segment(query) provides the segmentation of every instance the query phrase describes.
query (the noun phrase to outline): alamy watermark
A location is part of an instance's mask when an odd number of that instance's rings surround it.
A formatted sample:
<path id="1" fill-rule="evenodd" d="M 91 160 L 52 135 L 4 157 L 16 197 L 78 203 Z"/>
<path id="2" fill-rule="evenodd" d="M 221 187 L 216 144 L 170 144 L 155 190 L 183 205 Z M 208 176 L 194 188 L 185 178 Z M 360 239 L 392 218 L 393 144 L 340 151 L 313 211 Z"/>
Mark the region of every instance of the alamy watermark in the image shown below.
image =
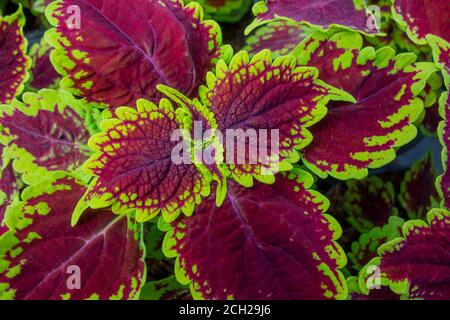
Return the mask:
<path id="1" fill-rule="evenodd" d="M 375 5 L 371 5 L 366 8 L 366 11 L 367 19 L 366 24 L 367 28 L 372 31 L 377 30 L 377 31 L 381 29 L 381 9 L 379 6 Z"/>
<path id="2" fill-rule="evenodd" d="M 66 282 L 66 285 L 67 289 L 72 290 L 77 289 L 75 290 L 80 290 L 81 288 L 81 270 L 79 266 L 77 265 L 71 265 L 67 267 L 66 272 L 68 275 Z"/>
<path id="3" fill-rule="evenodd" d="M 174 164 L 178 165 L 185 164 L 202 164 L 206 165 L 219 164 L 246 165 L 261 165 L 261 175 L 277 173 L 279 171 L 280 153 L 280 135 L 278 129 L 255 129 L 251 128 L 243 129 L 227 129 L 223 132 L 217 129 L 210 129 L 204 130 L 202 121 L 195 121 L 193 125 L 193 130 L 189 131 L 182 129 L 175 130 L 172 134 L 171 141 L 177 143 L 172 150 L 171 158 Z"/>
<path id="4" fill-rule="evenodd" d="M 69 15 L 65 22 L 66 22 L 66 26 L 71 30 L 80 30 L 81 28 L 81 10 L 79 6 L 75 5 L 70 5 L 66 10 L 68 15 Z"/>
<path id="5" fill-rule="evenodd" d="M 381 289 L 381 271 L 379 267 L 377 266 L 372 265 L 367 268 L 366 273 L 368 276 L 366 280 L 366 286 L 369 290 L 380 289 Z"/>

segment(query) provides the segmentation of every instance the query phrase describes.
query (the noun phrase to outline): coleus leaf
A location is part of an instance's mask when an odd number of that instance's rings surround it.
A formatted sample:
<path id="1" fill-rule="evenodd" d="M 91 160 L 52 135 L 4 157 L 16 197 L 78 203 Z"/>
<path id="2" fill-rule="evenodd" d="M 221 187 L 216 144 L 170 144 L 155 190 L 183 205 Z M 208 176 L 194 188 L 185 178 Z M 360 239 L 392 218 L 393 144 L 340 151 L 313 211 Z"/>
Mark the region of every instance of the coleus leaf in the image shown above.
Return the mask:
<path id="1" fill-rule="evenodd" d="M 197 2 L 184 6 L 181 0 L 151 0 L 147 1 L 131 0 L 58 0 L 49 5 L 47 12 L 47 18 L 56 28 L 50 30 L 46 35 L 46 39 L 56 48 L 51 58 L 58 72 L 65 76 L 60 85 L 73 93 L 87 98 L 88 102 L 94 102 L 114 108 L 122 106 L 133 106 L 138 99 L 143 98 L 154 101 L 160 99 L 160 94 L 156 89 L 156 84 L 165 84 L 176 88 L 190 96 L 196 95 L 198 86 L 204 82 L 207 71 L 211 69 L 220 52 L 221 31 L 214 21 L 203 21 L 203 10 Z M 73 8 L 78 8 L 76 13 Z"/>
<path id="2" fill-rule="evenodd" d="M 415 42 L 419 44 L 427 44 L 427 35 L 435 35 L 447 41 L 450 41 L 450 24 L 448 24 L 450 12 L 450 3 L 446 1 L 420 0 L 393 0 L 393 16 L 400 25 L 406 27 L 408 36 Z"/>
<path id="3" fill-rule="evenodd" d="M 381 246 L 378 250 L 379 257 L 373 259 L 360 272 L 359 284 L 362 291 L 366 294 L 371 291 L 366 281 L 367 275 L 372 274 L 367 271 L 378 267 L 382 285 L 388 286 L 396 293 L 405 298 L 416 299 L 450 299 L 449 285 L 450 263 L 450 213 L 443 209 L 432 209 L 427 216 L 427 222 L 420 220 L 410 220 L 403 225 L 403 237 L 395 239 Z"/>
<path id="4" fill-rule="evenodd" d="M 223 22 L 234 23 L 239 21 L 249 10 L 252 4 L 252 0 L 196 0 L 196 2 L 200 3 L 204 9 L 206 15 L 211 17 L 217 21 Z M 193 0 L 187 0 L 186 3 L 193 2 Z"/>
<path id="5" fill-rule="evenodd" d="M 324 29 L 329 29 L 334 26 L 344 27 L 369 34 L 379 33 L 375 27 L 372 28 L 368 21 L 370 16 L 367 14 L 362 1 L 356 0 L 334 0 L 330 1 L 320 0 L 298 0 L 294 1 L 288 0 L 264 0 L 256 3 L 253 8 L 253 12 L 256 17 L 254 21 L 246 30 L 247 34 L 260 25 L 276 20 L 285 19 L 308 24 Z"/>
<path id="6" fill-rule="evenodd" d="M 86 208 L 103 208 L 113 205 L 120 212 L 136 208 L 136 220 L 141 221 L 148 221 L 161 213 L 166 221 L 173 221 L 182 212 L 188 216 L 192 214 L 196 204 L 200 203 L 202 197 L 209 195 L 210 191 L 210 176 L 198 165 L 181 163 L 177 165 L 172 159 L 172 152 L 179 142 L 171 140 L 173 133 L 179 129 L 188 129 L 192 124 L 190 119 L 182 108 L 174 110 L 173 105 L 166 99 L 161 99 L 158 106 L 148 100 L 140 99 L 137 103 L 137 108 L 120 107 L 116 111 L 116 117 L 103 121 L 101 125 L 102 132 L 91 137 L 89 145 L 96 152 L 85 164 L 85 168 L 94 176 L 89 189 L 75 210 L 73 220 L 74 225 Z"/>
<path id="7" fill-rule="evenodd" d="M 366 216 L 364 214 L 365 207 L 369 207 L 365 202 L 361 201 L 363 209 L 356 207 L 350 209 L 354 213 L 363 212 L 363 215 L 358 215 L 349 219 L 348 206 L 352 204 L 348 202 L 349 198 L 353 198 L 353 200 L 360 196 L 364 197 L 366 195 L 361 195 L 353 197 L 348 195 L 350 193 L 349 186 L 352 182 L 345 181 L 337 183 L 333 182 L 334 185 L 325 193 L 330 202 L 330 207 L 328 211 L 328 214 L 332 215 L 340 224 L 343 230 L 342 235 L 339 240 L 339 244 L 349 252 L 353 242 L 358 242 L 362 232 L 363 233 L 370 232 L 369 226 L 375 224 L 369 220 L 372 219 L 380 219 L 380 218 L 372 207 L 369 208 L 369 212 L 371 212 L 374 217 Z M 380 180 L 381 178 L 383 187 L 380 191 L 390 193 L 385 190 L 383 188 L 394 189 L 396 191 L 400 189 L 400 184 L 403 179 L 403 173 L 397 172 L 388 172 L 378 175 Z M 384 219 L 387 221 L 392 218 L 386 213 Z M 361 183 L 361 186 L 366 186 L 371 185 L 366 183 Z M 360 187 L 361 191 L 368 192 L 368 190 Z M 325 182 L 325 187 L 328 180 L 318 180 Z M 385 222 L 379 221 L 380 226 Z M 361 227 L 357 230 L 354 225 Z M 392 195 L 386 198 L 391 199 Z M 319 188 L 323 188 L 323 185 L 319 186 Z M 358 188 L 357 183 L 354 187 Z M 375 189 L 372 185 L 371 190 Z M 374 196 L 368 198 L 372 199 Z"/>
<path id="8" fill-rule="evenodd" d="M 21 185 L 21 181 L 17 174 L 14 171 L 12 167 L 12 162 L 10 162 L 2 165 L 0 169 L 0 225 L 2 225 L 6 207 L 14 198 L 18 196 Z"/>
<path id="9" fill-rule="evenodd" d="M 444 72 L 444 78 L 448 86 L 450 78 L 450 24 L 448 23 L 450 14 L 450 3 L 446 1 L 420 0 L 393 0 L 393 14 L 395 19 L 400 26 L 406 27 L 407 34 L 413 41 L 419 44 L 428 44 L 432 47 L 435 60 Z"/>
<path id="10" fill-rule="evenodd" d="M 83 102 L 77 100 L 67 92 L 62 91 L 58 92 L 45 88 L 38 93 L 24 93 L 22 102 L 15 100 L 9 105 L 0 105 L 0 141 L 5 147 L 3 153 L 5 158 L 14 159 L 14 169 L 20 173 L 25 173 L 23 178 L 25 182 L 30 183 L 47 175 L 49 171 L 64 170 L 70 171 L 79 168 L 88 157 L 90 152 L 87 143 L 89 136 L 89 132 L 85 126 L 83 120 L 85 111 Z"/>
<path id="11" fill-rule="evenodd" d="M 278 57 L 284 55 L 291 54 L 293 50 L 306 36 L 307 28 L 300 24 L 285 20 L 278 21 L 272 22 L 258 28 L 252 35 L 246 38 L 246 46 L 242 49 L 248 51 L 251 56 L 256 55 L 260 50 L 269 49 L 274 57 Z"/>
<path id="12" fill-rule="evenodd" d="M 250 189 L 242 187 L 231 181 L 226 199 L 221 207 L 217 207 L 213 197 L 203 202 L 192 217 L 180 219 L 171 225 L 166 224 L 160 220 L 160 227 L 167 232 L 163 249 L 168 257 L 176 257 L 175 272 L 178 280 L 183 284 L 189 284 L 194 298 L 215 299 L 326 299 L 345 298 L 347 293 L 344 277 L 339 270 L 346 264 L 345 254 L 335 241 L 340 235 L 341 229 L 335 220 L 324 213 L 329 205 L 327 199 L 318 193 L 309 189 L 313 182 L 313 177 L 307 173 L 295 168 L 291 173 L 278 177 L 273 185 L 259 184 Z"/>
<path id="13" fill-rule="evenodd" d="M 325 119 L 311 129 L 314 139 L 308 147 L 301 151 L 305 164 L 323 179 L 329 174 L 337 179 L 362 178 L 368 175 L 368 168 L 379 168 L 395 159 L 395 149 L 411 141 L 417 135 L 417 129 L 413 124 L 419 117 L 423 109 L 423 101 L 418 97 L 425 86 L 427 79 L 437 70 L 433 64 L 424 62 L 415 63 L 416 58 L 414 54 L 407 53 L 396 55 L 392 48 L 385 47 L 375 51 L 372 47 L 362 48 L 362 39 L 359 34 L 348 32 L 331 32 L 327 33 L 317 32 L 302 42 L 295 50 L 301 64 L 318 67 L 321 79 L 353 96 L 353 103 L 334 103 L 329 106 L 329 111 Z"/>
<path id="14" fill-rule="evenodd" d="M 439 197 L 435 185 L 436 177 L 431 153 L 427 153 L 422 159 L 413 164 L 412 168 L 405 173 L 404 179 L 401 185 L 401 191 L 399 195 L 399 202 L 406 211 L 409 218 L 412 219 L 425 219 L 427 213 L 431 208 L 439 206 L 438 201 Z"/>
<path id="15" fill-rule="evenodd" d="M 443 76 L 446 87 L 449 88 L 450 86 L 450 43 L 447 41 L 435 36 L 429 36 L 430 42 L 433 49 L 433 56 L 435 61 L 442 71 Z"/>
<path id="16" fill-rule="evenodd" d="M 218 139 L 214 142 L 219 145 L 216 155 L 217 162 L 225 176 L 232 177 L 241 185 L 249 187 L 253 185 L 254 179 L 266 183 L 272 183 L 276 172 L 290 170 L 299 159 L 298 151 L 308 145 L 312 139 L 309 128 L 325 116 L 327 103 L 331 100 L 350 100 L 351 97 L 319 80 L 317 69 L 309 67 L 298 67 L 294 56 L 283 56 L 273 60 L 269 50 L 262 50 L 250 60 L 247 51 L 242 51 L 235 55 L 228 66 L 222 59 L 218 62 L 215 73 L 207 73 L 207 86 L 201 86 L 199 91 L 200 99 L 191 101 L 175 90 L 165 87 L 158 87 L 161 91 L 184 107 L 191 109 L 195 106 L 204 111 L 204 122 L 225 136 L 222 140 Z M 242 139 L 248 132 L 254 132 L 260 140 L 258 148 L 265 143 L 266 153 L 259 150 L 242 155 L 242 150 L 252 150 L 256 144 L 249 139 Z M 230 140 L 231 134 L 235 134 L 237 143 L 231 144 Z M 267 139 L 261 134 L 261 130 L 266 130 Z M 251 159 L 256 153 L 259 159 Z M 273 145 L 272 139 L 277 140 Z M 274 138 L 277 132 L 279 137 Z"/>
<path id="17" fill-rule="evenodd" d="M 365 40 L 371 45 L 378 49 L 385 46 L 392 46 L 398 53 L 403 52 L 411 52 L 416 54 L 420 57 L 431 52 L 431 49 L 426 45 L 419 45 L 412 41 L 404 31 L 404 29 L 400 28 L 394 20 L 392 16 L 391 4 L 390 0 L 382 3 L 375 1 L 369 2 L 368 5 L 374 5 L 380 8 L 380 31 L 384 33 L 382 36 L 372 37 L 374 36 L 365 36 Z M 428 57 L 424 61 L 429 61 Z"/>
<path id="18" fill-rule="evenodd" d="M 23 34 L 23 28 L 25 24 L 25 17 L 20 6 L 16 13 L 5 17 L 0 17 L 0 104 L 10 103 L 15 97 L 23 91 L 24 87 L 24 83 L 28 80 L 29 76 L 28 71 L 31 65 L 31 59 L 26 55 L 27 45 L 27 41 Z"/>
<path id="19" fill-rule="evenodd" d="M 439 112 L 441 116 L 444 120 L 440 122 L 438 129 L 438 133 L 440 141 L 443 147 L 442 154 L 442 163 L 444 171 L 442 175 L 437 178 L 436 182 L 436 186 L 442 200 L 441 207 L 445 208 L 450 209 L 450 173 L 449 169 L 450 167 L 448 161 L 449 161 L 448 152 L 450 148 L 450 126 L 449 122 L 450 116 L 450 101 L 448 92 L 444 92 L 441 96 L 440 101 L 440 105 Z"/>
<path id="20" fill-rule="evenodd" d="M 190 295 L 188 287 L 179 283 L 174 275 L 164 279 L 149 282 L 145 284 L 142 288 L 140 296 L 140 300 L 191 300 L 192 298 Z"/>
<path id="21" fill-rule="evenodd" d="M 380 300 L 384 301 L 389 300 L 400 300 L 400 296 L 393 292 L 389 287 L 381 286 L 376 290 L 371 290 L 368 294 L 364 294 L 359 287 L 358 281 L 357 277 L 352 276 L 347 279 L 349 293 L 348 300 Z"/>
<path id="22" fill-rule="evenodd" d="M 48 45 L 44 38 L 38 43 L 34 44 L 30 50 L 29 54 L 31 58 L 33 63 L 31 69 L 31 76 L 28 85 L 31 89 L 36 90 L 47 88 L 53 88 L 57 87 L 60 79 L 59 75 L 56 71 L 50 60 L 50 54 L 52 50 L 52 47 Z"/>
<path id="23" fill-rule="evenodd" d="M 347 190 L 344 196 L 344 207 L 348 215 L 347 221 L 357 230 L 362 233 L 370 231 L 375 226 L 382 226 L 388 222 L 389 217 L 397 215 L 399 211 L 395 207 L 395 203 L 396 195 L 393 184 L 389 181 L 384 181 L 376 176 L 370 176 L 363 180 L 352 180 L 347 182 Z"/>
<path id="24" fill-rule="evenodd" d="M 25 300 L 44 299 L 137 299 L 142 285 L 145 281 L 144 247 L 141 243 L 141 226 L 127 216 L 114 214 L 110 209 L 92 210 L 85 214 L 77 226 L 72 229 L 70 222 L 72 212 L 79 199 L 85 191 L 86 187 L 76 179 L 62 172 L 55 175 L 53 179 L 27 188 L 22 193 L 22 201 L 17 201 L 8 209 L 6 219 L 9 231 L 0 238 L 0 298 Z"/>
<path id="25" fill-rule="evenodd" d="M 13 171 L 12 162 L 9 161 L 5 163 L 1 163 L 4 161 L 0 161 L 0 225 L 0 236 L 8 230 L 4 224 L 4 219 L 6 208 L 10 205 L 13 200 L 19 196 L 20 190 L 22 186 L 22 182 L 18 174 Z M 1 152 L 4 148 L 0 146 Z"/>
<path id="26" fill-rule="evenodd" d="M 377 257 L 377 250 L 379 246 L 385 243 L 401 236 L 401 229 L 404 223 L 404 220 L 395 216 L 391 216 L 387 224 L 381 227 L 377 226 L 373 228 L 368 232 L 362 234 L 357 241 L 352 243 L 351 248 L 351 252 L 348 253 L 348 257 L 352 264 L 352 268 L 355 270 L 359 270 L 369 262 L 373 258 Z"/>

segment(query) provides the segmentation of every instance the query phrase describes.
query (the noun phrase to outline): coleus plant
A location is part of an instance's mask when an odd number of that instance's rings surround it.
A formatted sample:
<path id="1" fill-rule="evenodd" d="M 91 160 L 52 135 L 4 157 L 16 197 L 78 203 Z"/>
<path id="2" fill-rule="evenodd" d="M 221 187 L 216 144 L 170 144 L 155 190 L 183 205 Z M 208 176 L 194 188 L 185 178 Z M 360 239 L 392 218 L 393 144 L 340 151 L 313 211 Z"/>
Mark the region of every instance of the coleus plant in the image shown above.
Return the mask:
<path id="1" fill-rule="evenodd" d="M 443 92 L 441 76 L 448 91 L 448 5 L 425 1 L 301 1 L 267 0 L 254 5 L 255 21 L 246 28 L 247 33 L 257 28 L 242 51 L 235 53 L 230 45 L 222 44 L 222 29 L 218 22 L 239 22 L 251 1 L 117 0 L 21 1 L 25 8 L 1 17 L 0 37 L 0 141 L 1 145 L 0 198 L 0 299 L 397 299 L 401 298 L 448 299 L 450 185 L 447 168 L 449 95 Z M 437 173 L 430 153 L 412 165 L 389 179 L 389 166 L 420 133 L 418 128 L 438 99 L 443 120 L 436 130 L 443 145 L 443 174 L 434 183 Z M 256 159 L 250 150 L 238 158 L 239 148 L 254 150 L 251 138 L 232 145 L 220 135 L 228 131 L 270 132 L 263 139 L 277 142 Z M 45 36 L 29 48 L 23 31 L 28 19 L 43 13 L 46 6 Z M 377 17 L 366 8 L 378 4 L 395 27 L 395 35 L 373 22 Z M 323 194 L 331 194 L 330 188 L 342 191 L 336 208 Z M 174 161 L 174 151 L 184 151 L 182 163 Z M 427 12 L 427 18 L 410 18 L 419 12 Z M 174 132 L 181 132 L 182 143 L 174 138 Z M 224 33 L 238 25 L 225 24 Z M 438 23 L 429 23 L 435 13 Z M 431 50 L 433 55 L 416 55 Z M 11 3 L 4 10 L 16 9 Z"/>

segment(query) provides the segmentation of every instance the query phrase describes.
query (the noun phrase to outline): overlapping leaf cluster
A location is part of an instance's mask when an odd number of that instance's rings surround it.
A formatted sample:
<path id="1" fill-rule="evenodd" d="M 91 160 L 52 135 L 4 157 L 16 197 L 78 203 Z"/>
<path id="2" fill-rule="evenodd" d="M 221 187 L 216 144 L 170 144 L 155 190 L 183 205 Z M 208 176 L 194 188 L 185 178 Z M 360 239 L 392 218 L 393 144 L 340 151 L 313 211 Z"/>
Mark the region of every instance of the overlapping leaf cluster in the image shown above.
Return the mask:
<path id="1" fill-rule="evenodd" d="M 400 298 L 449 299 L 450 249 L 450 185 L 447 166 L 449 100 L 448 95 L 449 77 L 449 6 L 444 2 L 421 0 L 369 1 L 349 0 L 321 1 L 264 0 L 253 5 L 255 20 L 246 27 L 246 45 L 233 43 L 237 53 L 221 40 L 233 23 L 242 21 L 252 1 L 94 0 L 16 1 L 0 7 L 1 11 L 18 10 L 0 17 L 0 141 L 1 145 L 0 204 L 0 299 L 396 299 Z M 431 152 L 405 170 L 388 170 L 409 143 L 421 136 L 418 128 L 432 136 L 437 133 L 443 145 L 443 173 L 439 178 Z M 229 131 L 244 133 L 248 130 L 268 130 L 267 142 L 277 130 L 277 148 L 269 148 L 252 162 L 252 150 L 237 161 L 238 148 L 253 150 L 250 139 L 231 146 L 218 135 Z M 47 31 L 30 49 L 23 30 L 29 18 Z M 185 144 L 173 139 L 174 132 L 180 132 Z M 437 114 L 437 103 L 443 120 L 437 129 Z M 374 4 L 380 8 L 380 17 L 370 11 Z M 181 164 L 173 160 L 183 152 Z"/>

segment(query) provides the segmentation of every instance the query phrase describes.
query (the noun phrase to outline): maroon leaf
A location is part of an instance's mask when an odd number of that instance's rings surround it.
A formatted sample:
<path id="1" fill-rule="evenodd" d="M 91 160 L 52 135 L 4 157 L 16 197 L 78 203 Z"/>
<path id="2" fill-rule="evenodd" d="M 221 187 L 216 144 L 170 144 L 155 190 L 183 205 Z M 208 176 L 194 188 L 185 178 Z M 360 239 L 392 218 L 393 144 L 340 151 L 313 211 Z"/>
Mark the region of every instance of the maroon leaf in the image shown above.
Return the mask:
<path id="1" fill-rule="evenodd" d="M 395 192 L 393 184 L 389 181 L 384 181 L 376 176 L 371 176 L 363 180 L 352 180 L 347 182 L 347 190 L 344 197 L 344 207 L 348 215 L 348 222 L 357 230 L 362 233 L 370 231 L 375 226 L 382 226 L 388 222 L 389 217 L 399 214 L 395 205 Z"/>
<path id="2" fill-rule="evenodd" d="M 12 16 L 0 17 L 0 104 L 10 103 L 16 95 L 20 94 L 24 88 L 24 84 L 29 78 L 28 70 L 31 65 L 31 59 L 26 55 L 27 45 L 27 41 L 23 34 L 23 27 L 25 24 L 25 18 L 21 7 Z"/>
<path id="3" fill-rule="evenodd" d="M 58 178 L 27 188 L 22 194 L 22 201 L 15 202 L 7 211 L 6 222 L 10 230 L 0 238 L 0 298 L 25 300 L 42 299 L 134 299 L 138 298 L 140 288 L 145 280 L 145 266 L 142 259 L 144 251 L 140 244 L 141 226 L 125 216 L 114 215 L 109 209 L 88 211 L 75 228 L 70 227 L 70 221 L 73 210 L 79 199 L 85 191 L 85 187 L 74 178 L 61 173 Z"/>
<path id="4" fill-rule="evenodd" d="M 438 37 L 433 36 L 429 36 L 429 42 L 432 47 L 434 60 L 437 64 L 442 70 L 443 77 L 447 88 L 448 89 L 450 85 L 450 43 Z"/>
<path id="5" fill-rule="evenodd" d="M 176 277 L 183 284 L 189 284 L 194 298 L 219 299 L 326 299 L 345 298 L 346 294 L 345 280 L 338 269 L 344 267 L 346 260 L 343 251 L 334 241 L 340 236 L 341 230 L 336 221 L 323 213 L 328 208 L 328 201 L 318 193 L 307 189 L 314 183 L 312 176 L 303 171 L 295 169 L 292 173 L 278 177 L 273 185 L 257 184 L 251 189 L 243 188 L 231 181 L 227 197 L 221 207 L 216 206 L 213 197 L 203 203 L 192 217 L 180 219 L 171 226 L 161 222 L 161 228 L 167 231 L 163 249 L 168 257 L 176 257 Z"/>
<path id="6" fill-rule="evenodd" d="M 304 39 L 307 28 L 306 27 L 294 22 L 281 20 L 282 21 L 276 21 L 260 27 L 254 32 L 246 40 L 247 45 L 243 48 L 252 56 L 264 49 L 269 49 L 274 57 L 291 54 L 296 45 Z"/>
<path id="7" fill-rule="evenodd" d="M 161 96 L 156 89 L 156 84 L 164 84 L 178 89 L 189 96 L 195 96 L 199 85 L 204 82 L 207 71 L 211 69 L 219 53 L 220 29 L 214 21 L 202 21 L 203 11 L 196 2 L 184 6 L 181 0 L 58 0 L 49 5 L 47 12 L 48 19 L 57 28 L 50 30 L 46 37 L 56 49 L 52 57 L 58 72 L 65 76 L 60 85 L 75 94 L 88 98 L 88 102 L 96 102 L 116 108 L 122 106 L 133 106 L 138 99 L 143 98 L 155 101 Z"/>
<path id="8" fill-rule="evenodd" d="M 450 10 L 450 2 L 446 1 L 424 0 L 393 0 L 395 10 L 393 10 L 394 16 L 401 26 L 407 26 L 408 36 L 414 41 L 420 44 L 426 44 L 427 35 L 436 35 L 447 41 L 450 41 L 450 26 L 449 22 Z"/>
<path id="9" fill-rule="evenodd" d="M 35 44 L 30 50 L 30 55 L 32 59 L 33 63 L 31 70 L 31 77 L 30 81 L 28 85 L 34 90 L 38 90 L 46 88 L 52 88 L 57 87 L 60 77 L 50 60 L 50 54 L 53 48 L 49 46 L 44 39 L 39 44 Z"/>
<path id="10" fill-rule="evenodd" d="M 4 221 L 5 212 L 7 208 L 13 200 L 19 196 L 20 190 L 22 186 L 22 181 L 17 173 L 15 173 L 12 166 L 12 162 L 7 159 L 2 159 L 3 153 L 3 146 L 0 145 L 0 236 L 7 231 Z"/>
<path id="11" fill-rule="evenodd" d="M 442 200 L 441 206 L 444 208 L 450 209 L 450 167 L 448 162 L 449 160 L 448 153 L 450 146 L 450 126 L 449 122 L 450 116 L 450 101 L 448 92 L 446 92 L 441 95 L 440 102 L 440 107 L 439 111 L 441 116 L 444 120 L 439 124 L 438 133 L 441 142 L 443 146 L 442 155 L 442 163 L 444 171 L 442 175 L 437 178 L 436 185 L 437 188 Z"/>
<path id="12" fill-rule="evenodd" d="M 25 173 L 24 179 L 28 184 L 47 175 L 49 171 L 64 170 L 77 170 L 88 157 L 90 150 L 86 145 L 90 134 L 84 123 L 85 108 L 83 102 L 77 100 L 67 92 L 44 89 L 37 94 L 33 93 L 24 93 L 23 98 L 24 103 L 15 100 L 9 105 L 5 105 L 0 108 L 0 142 L 5 145 L 4 156 L 14 160 L 14 168 L 21 173 Z"/>
<path id="13" fill-rule="evenodd" d="M 428 224 L 421 220 L 413 220 L 406 222 L 403 228 L 403 237 L 395 239 L 381 246 L 378 250 L 379 257 L 373 259 L 360 273 L 359 283 L 363 293 L 368 293 L 372 287 L 372 283 L 367 281 L 367 277 L 372 275 L 371 270 L 378 270 L 381 284 L 388 284 L 393 291 L 404 298 L 415 299 L 441 299 L 446 300 L 450 299 L 450 225 L 450 213 L 442 209 L 432 209 L 427 216 Z"/>
<path id="14" fill-rule="evenodd" d="M 393 14 L 395 19 L 401 27 L 406 27 L 408 36 L 415 42 L 419 44 L 430 44 L 433 50 L 434 59 L 444 72 L 444 78 L 448 87 L 450 74 L 450 25 L 449 21 L 450 13 L 450 2 L 446 1 L 420 0 L 395 0 Z"/>
<path id="15" fill-rule="evenodd" d="M 432 63 L 415 63 L 416 55 L 408 53 L 396 55 L 392 48 L 385 47 L 376 51 L 370 47 L 362 48 L 362 39 L 359 34 L 347 32 L 334 32 L 326 33 L 318 32 L 303 41 L 296 50 L 300 63 L 317 67 L 322 80 L 351 94 L 354 99 L 354 103 L 334 103 L 329 106 L 329 111 L 325 119 L 311 129 L 314 137 L 313 142 L 301 152 L 306 164 L 321 177 L 325 177 L 329 174 L 339 179 L 364 178 L 368 173 L 368 168 L 379 168 L 396 158 L 395 149 L 411 141 L 417 135 L 417 129 L 413 124 L 419 117 L 423 109 L 423 101 L 418 97 L 429 78 L 437 70 Z"/>
<path id="16" fill-rule="evenodd" d="M 7 208 L 15 198 L 19 197 L 19 192 L 22 185 L 22 182 L 20 178 L 17 173 L 15 173 L 12 167 L 12 162 L 2 165 L 0 169 L 0 235 L 4 233 L 7 229 L 4 224 L 4 220 L 5 212 Z"/>
<path id="17" fill-rule="evenodd" d="M 143 99 L 137 101 L 136 108 L 121 107 L 116 110 L 116 117 L 103 121 L 101 125 L 103 131 L 91 137 L 89 144 L 95 152 L 84 166 L 94 177 L 89 190 L 79 204 L 74 213 L 74 224 L 86 208 L 104 208 L 112 205 L 116 206 L 118 211 L 123 212 L 136 208 L 136 220 L 141 221 L 148 221 L 160 214 L 169 222 L 175 220 L 182 211 L 187 216 L 192 215 L 196 205 L 200 203 L 202 198 L 210 194 L 210 179 L 205 171 L 193 164 L 173 161 L 172 152 L 180 143 L 171 139 L 178 129 L 186 129 L 190 120 L 182 109 L 175 110 L 172 104 L 166 99 L 161 99 L 158 106 L 149 101 Z"/>

